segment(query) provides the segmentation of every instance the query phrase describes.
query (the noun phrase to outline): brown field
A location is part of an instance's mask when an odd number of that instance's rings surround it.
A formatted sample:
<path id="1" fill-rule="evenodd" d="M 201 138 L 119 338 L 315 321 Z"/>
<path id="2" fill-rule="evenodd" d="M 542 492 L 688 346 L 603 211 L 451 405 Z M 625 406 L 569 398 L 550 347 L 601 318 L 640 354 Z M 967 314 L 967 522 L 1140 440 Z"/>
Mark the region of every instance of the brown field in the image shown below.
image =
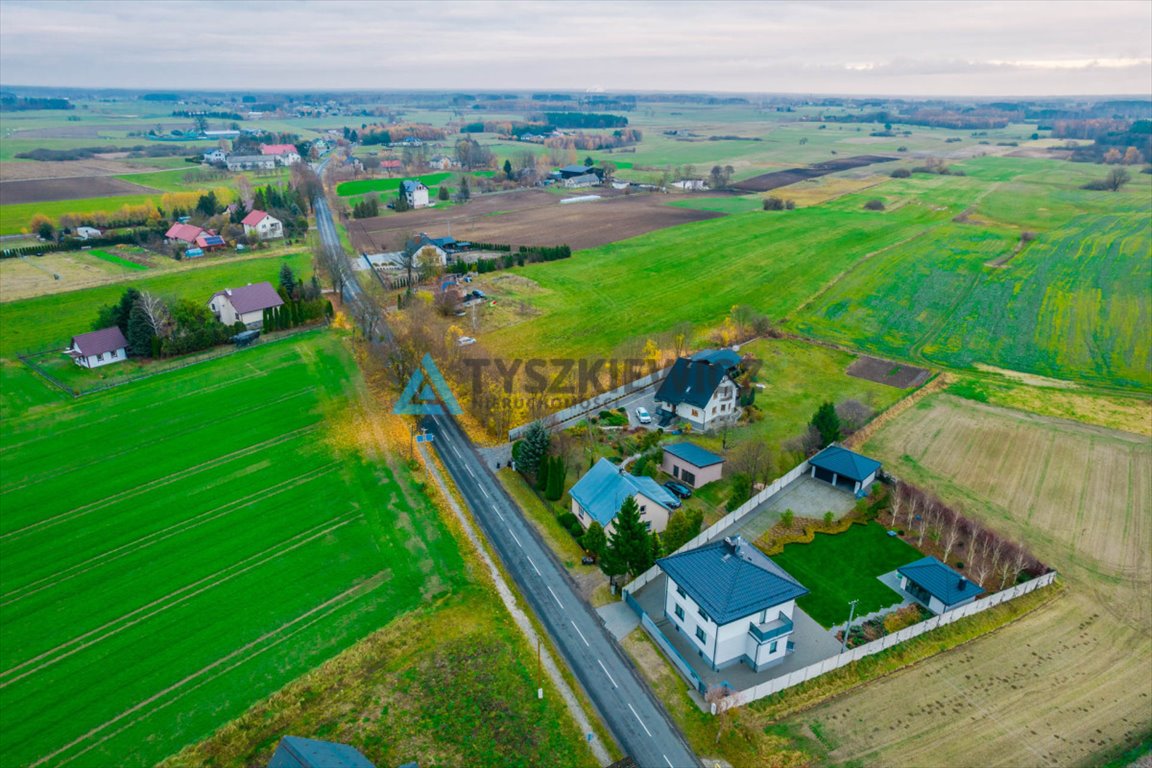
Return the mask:
<path id="1" fill-rule="evenodd" d="M 34 179 L 70 178 L 88 176 L 100 176 L 117 175 L 145 171 L 150 169 L 146 161 L 139 164 L 101 157 L 75 161 L 20 161 L 0 162 L 0 181 L 5 182 Z M 162 161 L 163 157 L 156 160 Z"/>
<path id="2" fill-rule="evenodd" d="M 903 389 L 922 384 L 926 381 L 929 375 L 929 371 L 925 369 L 867 356 L 862 356 L 855 361 L 847 368 L 846 373 L 851 376 Z"/>
<path id="3" fill-rule="evenodd" d="M 354 245 L 359 251 L 374 252 L 398 250 L 407 236 L 421 231 L 440 237 L 449 234 L 459 240 L 532 246 L 570 245 L 574 250 L 594 247 L 680 224 L 719 217 L 725 214 L 667 206 L 668 196 L 647 194 L 625 195 L 613 191 L 594 189 L 572 190 L 571 197 L 587 194 L 601 194 L 604 200 L 560 205 L 561 197 L 540 189 L 478 196 L 466 205 L 438 209 L 428 209 L 348 222 L 348 231 Z"/>
<path id="4" fill-rule="evenodd" d="M 0 205 L 57 201 L 86 198 L 155 193 L 155 189 L 108 176 L 81 176 L 83 177 L 9 181 L 0 182 Z"/>
<path id="5" fill-rule="evenodd" d="M 861 155 L 818 163 L 810 166 L 766 173 L 732 184 L 733 189 L 745 192 L 764 192 L 833 173 L 880 163 L 891 162 L 897 158 L 892 157 L 869 155 Z"/>
<path id="6" fill-rule="evenodd" d="M 1030 548 L 1060 572 L 1070 588 L 1062 597 L 996 632 L 794 716 L 787 721 L 795 727 L 821 733 L 833 761 L 853 760 L 865 765 L 1002 766 L 1093 765 L 1120 747 L 1130 746 L 1152 729 L 1152 607 L 1147 596 L 1152 584 L 1152 445 L 1137 436 L 999 408 L 936 394 L 882 428 L 863 448 L 896 474 L 917 481 Z"/>
<path id="7" fill-rule="evenodd" d="M 889 180 L 889 176 L 868 175 L 858 178 L 843 176 L 825 176 L 811 179 L 774 190 L 773 195 L 791 200 L 799 207 L 808 207 L 822 204 L 846 195 L 854 193 L 877 186 Z"/>

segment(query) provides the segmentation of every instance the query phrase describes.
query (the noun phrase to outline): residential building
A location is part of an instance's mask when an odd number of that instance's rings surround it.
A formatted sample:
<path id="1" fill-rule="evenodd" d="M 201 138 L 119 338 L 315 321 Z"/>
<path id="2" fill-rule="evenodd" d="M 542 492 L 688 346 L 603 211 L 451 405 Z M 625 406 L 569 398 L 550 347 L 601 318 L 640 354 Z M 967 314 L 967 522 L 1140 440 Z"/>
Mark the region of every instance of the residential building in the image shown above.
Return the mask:
<path id="1" fill-rule="evenodd" d="M 408 252 L 418 252 L 430 249 L 435 252 L 440 265 L 444 266 L 450 261 L 452 256 L 470 247 L 471 243 L 458 241 L 449 236 L 434 238 L 426 233 L 421 233 L 414 238 L 408 240 L 405 246 Z"/>
<path id="2" fill-rule="evenodd" d="M 882 465 L 877 461 L 832 443 L 810 459 L 811 476 L 862 497 L 868 494 Z"/>
<path id="3" fill-rule="evenodd" d="M 739 537 L 732 537 L 657 560 L 667 577 L 664 613 L 676 631 L 685 635 L 701 657 L 715 670 L 721 670 L 741 662 L 757 672 L 781 661 L 795 649 L 791 640 L 796 599 L 808 593 L 806 588 L 756 548 Z"/>
<path id="4" fill-rule="evenodd" d="M 679 506 L 679 501 L 668 491 L 653 479 L 645 476 L 634 476 L 605 458 L 601 458 L 570 490 L 572 512 L 586 529 L 594 520 L 600 523 L 606 533 L 612 530 L 615 518 L 626 498 L 634 498 L 640 510 L 640 518 L 652 531 L 661 532 L 665 530 L 672 510 Z"/>
<path id="5" fill-rule="evenodd" d="M 227 245 L 223 237 L 210 230 L 206 230 L 196 237 L 195 241 L 195 246 L 205 252 L 223 249 Z"/>
<path id="6" fill-rule="evenodd" d="M 224 325 L 232 327 L 238 320 L 250 329 L 262 328 L 264 310 L 282 306 L 284 302 L 271 284 L 265 281 L 234 289 L 225 289 L 214 294 L 209 303 L 209 308 Z"/>
<path id="7" fill-rule="evenodd" d="M 289 144 L 276 144 L 274 145 L 261 145 L 260 150 L 262 156 L 270 157 L 274 158 L 276 165 L 285 166 L 289 166 L 300 162 L 301 158 L 295 145 Z"/>
<path id="8" fill-rule="evenodd" d="M 382 159 L 379 166 L 382 170 L 389 171 L 399 171 L 403 169 L 403 164 L 401 160 L 397 159 Z"/>
<path id="9" fill-rule="evenodd" d="M 245 235 L 249 237 L 257 237 L 262 240 L 275 239 L 283 237 L 283 226 L 282 222 L 264 211 L 253 210 L 242 219 Z"/>
<path id="10" fill-rule="evenodd" d="M 170 243 L 177 242 L 183 243 L 190 246 L 195 244 L 198 237 L 207 231 L 197 226 L 179 222 L 172 225 L 167 231 L 165 235 L 166 240 Z"/>
<path id="11" fill-rule="evenodd" d="M 277 164 L 277 160 L 275 156 L 253 155 L 229 155 L 226 160 L 227 170 L 234 171 L 257 170 L 267 170 L 274 169 Z"/>
<path id="12" fill-rule="evenodd" d="M 410 208 L 420 208 L 429 206 L 429 195 L 428 190 L 421 182 L 414 180 L 406 180 L 401 183 L 401 189 Z"/>
<path id="13" fill-rule="evenodd" d="M 358 749 L 346 744 L 285 735 L 280 741 L 266 768 L 376 768 Z"/>
<path id="14" fill-rule="evenodd" d="M 91 369 L 118 362 L 124 361 L 127 357 L 126 350 L 127 342 L 120 328 L 114 326 L 72 337 L 70 344 L 66 351 L 77 365 Z"/>
<path id="15" fill-rule="evenodd" d="M 921 559 L 897 569 L 900 580 L 900 588 L 934 613 L 940 614 L 972 602 L 984 591 L 980 586 L 946 565 L 935 557 L 927 556 Z"/>
<path id="16" fill-rule="evenodd" d="M 459 163 L 455 159 L 442 155 L 438 155 L 429 160 L 428 163 L 429 167 L 435 169 L 443 171 L 452 169 L 458 167 Z"/>
<path id="17" fill-rule="evenodd" d="M 661 469 L 679 481 L 693 488 L 698 488 L 721 479 L 724 462 L 724 457 L 707 450 L 693 443 L 681 442 L 664 446 Z"/>
<path id="18" fill-rule="evenodd" d="M 227 160 L 227 153 L 223 150 L 218 148 L 209 152 L 203 153 L 202 157 L 203 163 L 214 164 L 224 164 Z"/>
<path id="19" fill-rule="evenodd" d="M 686 420 L 697 430 L 706 431 L 719 424 L 735 421 L 740 413 L 738 402 L 739 389 L 733 378 L 741 360 L 737 353 L 727 350 L 704 350 L 691 357 L 682 357 L 677 360 L 662 381 L 655 395 L 661 425 L 667 425 L 677 418 Z"/>

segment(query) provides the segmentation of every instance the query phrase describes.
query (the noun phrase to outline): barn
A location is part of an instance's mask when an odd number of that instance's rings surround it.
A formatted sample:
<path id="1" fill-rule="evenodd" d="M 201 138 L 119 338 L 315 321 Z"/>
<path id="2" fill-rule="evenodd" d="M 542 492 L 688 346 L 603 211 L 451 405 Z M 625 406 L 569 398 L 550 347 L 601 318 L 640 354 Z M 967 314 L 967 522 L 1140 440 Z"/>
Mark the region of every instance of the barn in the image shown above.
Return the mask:
<path id="1" fill-rule="evenodd" d="M 815 479 L 824 481 L 836 487 L 860 496 L 866 495 L 875 481 L 881 466 L 880 462 L 837 445 L 832 444 L 810 459 L 811 475 Z"/>

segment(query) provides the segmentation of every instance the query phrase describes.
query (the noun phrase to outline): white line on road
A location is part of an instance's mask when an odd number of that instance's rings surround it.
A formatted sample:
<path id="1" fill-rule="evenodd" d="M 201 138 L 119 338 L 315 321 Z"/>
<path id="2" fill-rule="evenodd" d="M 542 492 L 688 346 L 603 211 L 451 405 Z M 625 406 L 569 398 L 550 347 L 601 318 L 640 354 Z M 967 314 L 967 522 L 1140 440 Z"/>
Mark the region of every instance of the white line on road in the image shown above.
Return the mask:
<path id="1" fill-rule="evenodd" d="M 530 557 L 527 558 L 537 575 L 542 577 L 542 574 L 537 567 L 534 562 Z"/>
<path id="2" fill-rule="evenodd" d="M 522 548 L 522 545 L 520 541 L 513 531 L 512 531 L 510 527 L 509 528 L 509 532 L 512 537 L 515 541 L 518 546 Z"/>
<path id="3" fill-rule="evenodd" d="M 572 624 L 577 633 L 586 646 L 590 647 L 591 646 L 573 620 Z"/>
<path id="4" fill-rule="evenodd" d="M 671 762 L 666 755 L 662 755 L 662 756 L 669 768 L 675 768 Z"/>
<path id="5" fill-rule="evenodd" d="M 475 476 L 470 467 L 467 463 L 464 466 L 469 475 L 475 480 Z"/>
<path id="6" fill-rule="evenodd" d="M 632 705 L 628 702 L 628 706 L 649 737 L 653 737 L 651 733 Z"/>
<path id="7" fill-rule="evenodd" d="M 449 443 L 450 446 L 457 457 L 462 459 L 462 455 L 461 454 L 455 445 L 451 443 Z"/>
<path id="8" fill-rule="evenodd" d="M 598 663 L 612 684 L 613 684 L 614 688 L 619 688 L 615 681 L 610 674 L 601 660 L 597 659 Z M 633 710 L 634 714 L 636 712 Z"/>
<path id="9" fill-rule="evenodd" d="M 564 607 L 562 603 L 559 600 L 557 596 L 549 585 L 547 588 L 560 608 L 563 609 Z"/>
<path id="10" fill-rule="evenodd" d="M 480 486 L 480 489 L 485 497 L 490 499 L 491 498 L 489 494 L 486 489 L 482 486 Z"/>
<path id="11" fill-rule="evenodd" d="M 493 506 L 493 510 L 501 520 L 502 521 L 506 520 L 498 508 L 494 507 Z"/>

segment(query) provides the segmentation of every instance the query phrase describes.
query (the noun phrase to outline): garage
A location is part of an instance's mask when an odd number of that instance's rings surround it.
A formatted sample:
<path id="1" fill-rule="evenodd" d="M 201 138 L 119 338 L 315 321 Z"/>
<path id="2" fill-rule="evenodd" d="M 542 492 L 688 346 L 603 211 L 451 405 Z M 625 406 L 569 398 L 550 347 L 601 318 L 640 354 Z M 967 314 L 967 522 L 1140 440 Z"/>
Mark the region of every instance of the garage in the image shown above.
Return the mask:
<path id="1" fill-rule="evenodd" d="M 831 484 L 837 488 L 861 497 L 867 495 L 881 467 L 880 462 L 837 445 L 832 444 L 809 460 L 812 478 Z"/>

